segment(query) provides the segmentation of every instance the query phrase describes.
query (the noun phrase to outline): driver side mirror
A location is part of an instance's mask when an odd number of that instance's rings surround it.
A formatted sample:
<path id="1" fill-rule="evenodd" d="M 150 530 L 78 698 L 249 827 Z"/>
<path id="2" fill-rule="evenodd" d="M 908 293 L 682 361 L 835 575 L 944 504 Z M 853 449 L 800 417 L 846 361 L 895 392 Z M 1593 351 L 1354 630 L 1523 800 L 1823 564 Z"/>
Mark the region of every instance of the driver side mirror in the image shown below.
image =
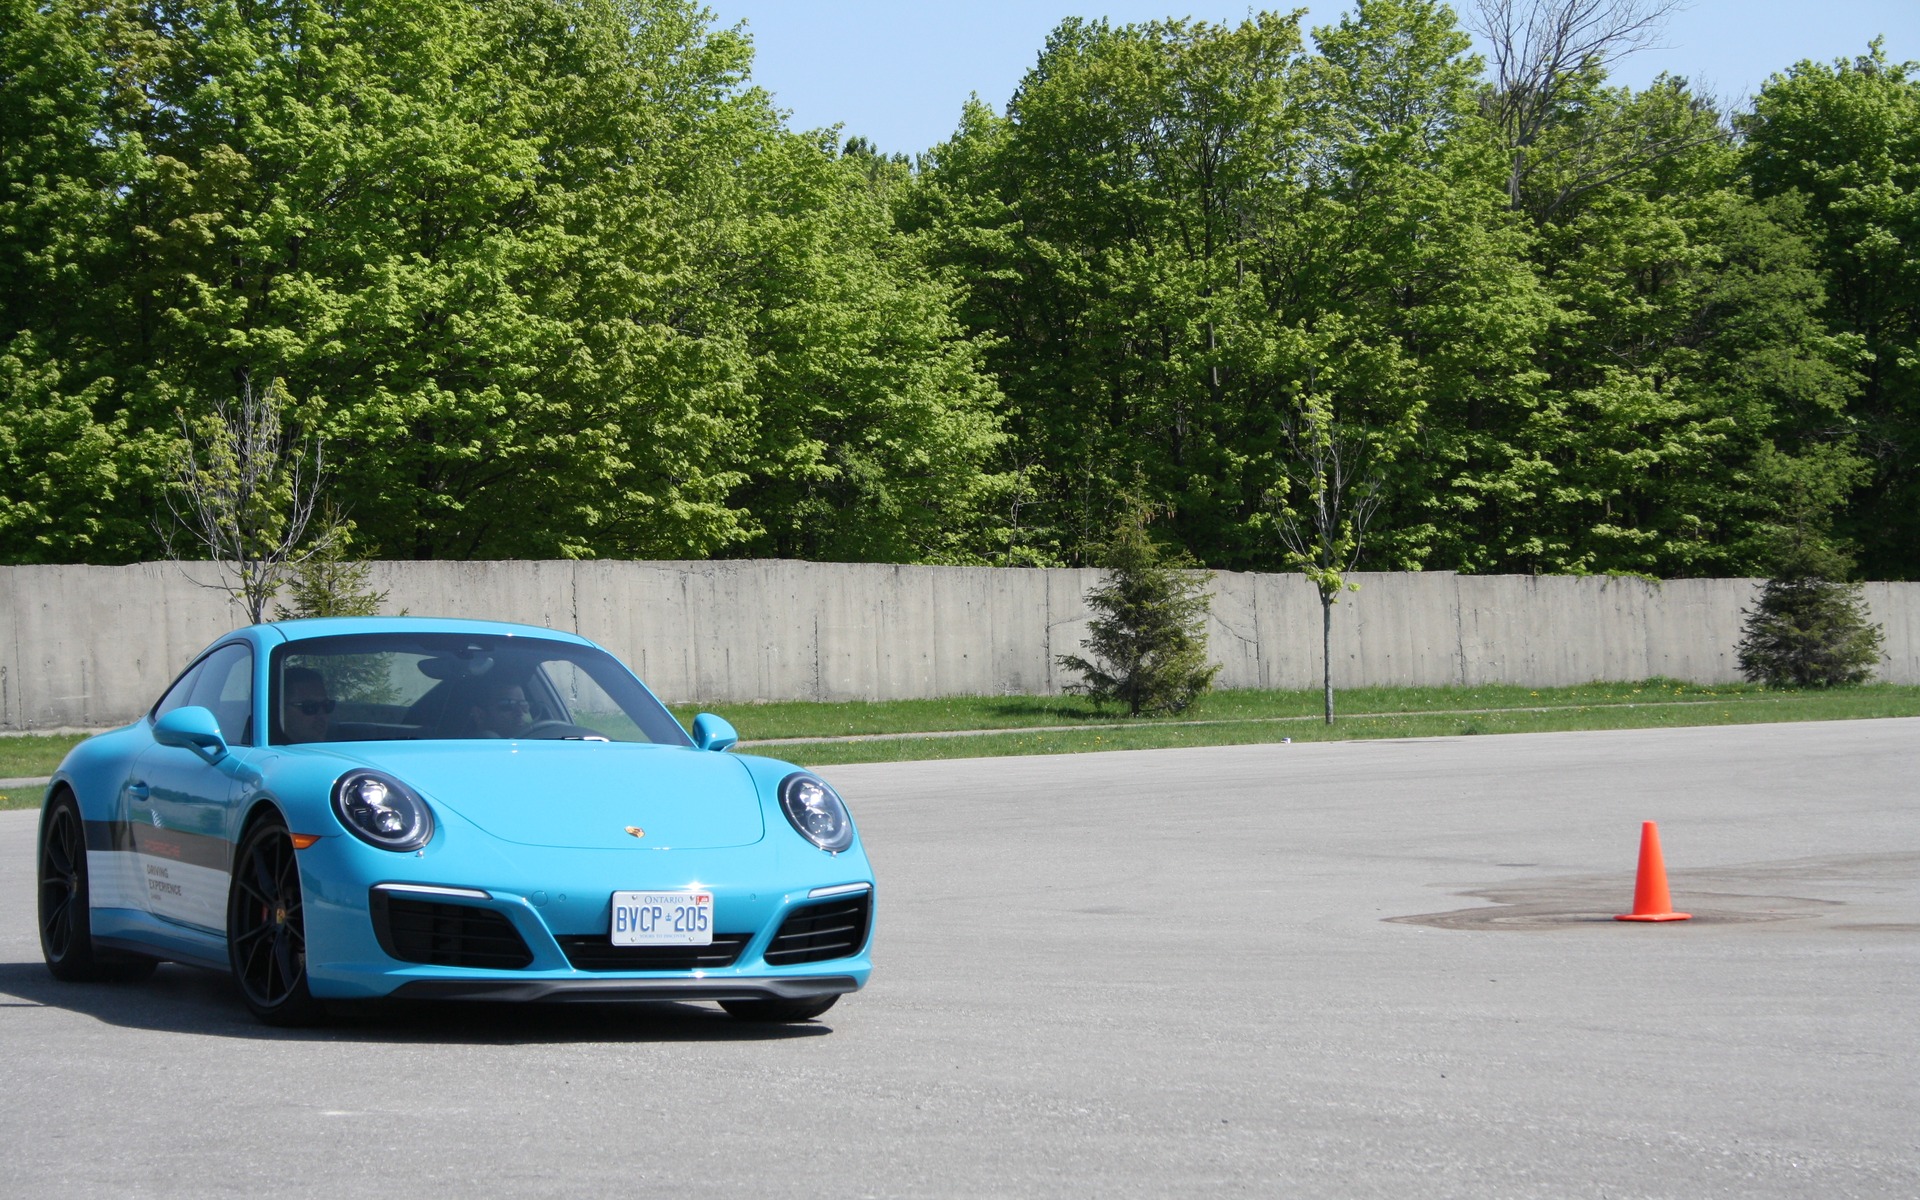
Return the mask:
<path id="1" fill-rule="evenodd" d="M 696 716 L 692 725 L 692 735 L 697 748 L 704 750 L 725 751 L 737 743 L 738 735 L 733 726 L 723 718 L 710 713 L 701 713 Z"/>
<path id="2" fill-rule="evenodd" d="M 214 714 L 204 707 L 184 706 L 169 711 L 155 722 L 152 735 L 159 744 L 192 750 L 211 765 L 227 755 L 228 747 Z"/>

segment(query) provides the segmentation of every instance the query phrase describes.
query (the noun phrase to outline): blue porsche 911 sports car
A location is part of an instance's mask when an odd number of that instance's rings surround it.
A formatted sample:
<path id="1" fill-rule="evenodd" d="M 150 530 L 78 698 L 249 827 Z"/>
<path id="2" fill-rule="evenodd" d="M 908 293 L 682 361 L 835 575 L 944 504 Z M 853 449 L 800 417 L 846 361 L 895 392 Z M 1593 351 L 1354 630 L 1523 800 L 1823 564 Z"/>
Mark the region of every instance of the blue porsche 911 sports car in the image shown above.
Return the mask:
<path id="1" fill-rule="evenodd" d="M 513 624 L 414 618 L 336 618 L 250 626 L 218 639 L 181 674 L 138 722 L 81 742 L 55 772 L 42 812 L 38 862 L 40 931 L 47 966 L 60 979 L 140 978 L 164 960 L 230 970 L 253 1014 L 272 1024 L 312 1021 L 328 1001 L 381 998 L 521 1000 L 712 1000 L 745 1020 L 798 1021 L 817 1016 L 869 978 L 874 877 L 845 804 L 823 779 L 782 761 L 727 752 L 737 738 L 727 721 L 702 713 L 688 734 L 639 680 L 607 652 L 575 635 Z"/>

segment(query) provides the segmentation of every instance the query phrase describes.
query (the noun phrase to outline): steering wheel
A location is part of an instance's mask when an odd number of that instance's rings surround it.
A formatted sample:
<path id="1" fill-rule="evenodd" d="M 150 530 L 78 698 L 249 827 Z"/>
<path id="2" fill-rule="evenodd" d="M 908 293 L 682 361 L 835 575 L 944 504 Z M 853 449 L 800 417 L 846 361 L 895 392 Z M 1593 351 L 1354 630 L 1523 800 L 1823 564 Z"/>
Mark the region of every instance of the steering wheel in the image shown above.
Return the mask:
<path id="1" fill-rule="evenodd" d="M 532 723 L 514 736 L 522 738 L 542 738 L 557 739 L 569 737 L 590 736 L 595 732 L 565 721 L 554 719 L 547 719 Z"/>

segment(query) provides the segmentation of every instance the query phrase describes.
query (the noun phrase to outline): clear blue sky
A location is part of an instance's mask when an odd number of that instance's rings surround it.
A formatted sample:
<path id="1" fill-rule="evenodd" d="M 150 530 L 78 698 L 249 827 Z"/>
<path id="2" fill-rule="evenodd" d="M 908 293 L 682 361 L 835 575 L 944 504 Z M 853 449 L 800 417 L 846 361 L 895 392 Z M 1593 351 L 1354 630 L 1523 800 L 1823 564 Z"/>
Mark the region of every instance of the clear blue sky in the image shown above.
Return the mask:
<path id="1" fill-rule="evenodd" d="M 1054 27 L 1066 15 L 1103 16 L 1119 24 L 1175 15 L 1225 22 L 1244 18 L 1250 7 L 1216 0 L 877 0 L 705 0 L 720 26 L 745 21 L 756 45 L 754 80 L 772 93 L 796 129 L 844 124 L 846 136 L 864 135 L 886 151 L 921 152 L 950 135 L 970 92 L 1001 110 Z M 1920 60 L 1920 0 L 1698 0 L 1668 23 L 1663 48 L 1645 51 L 1624 62 L 1614 77 L 1639 87 L 1663 71 L 1686 75 L 1720 96 L 1745 97 L 1757 91 L 1768 75 L 1804 58 L 1823 60 L 1862 53 L 1873 36 L 1885 34 L 1888 55 L 1896 61 Z M 1306 26 L 1332 22 L 1349 6 L 1320 0 L 1310 5 Z M 1288 3 L 1252 6 L 1288 9 Z"/>

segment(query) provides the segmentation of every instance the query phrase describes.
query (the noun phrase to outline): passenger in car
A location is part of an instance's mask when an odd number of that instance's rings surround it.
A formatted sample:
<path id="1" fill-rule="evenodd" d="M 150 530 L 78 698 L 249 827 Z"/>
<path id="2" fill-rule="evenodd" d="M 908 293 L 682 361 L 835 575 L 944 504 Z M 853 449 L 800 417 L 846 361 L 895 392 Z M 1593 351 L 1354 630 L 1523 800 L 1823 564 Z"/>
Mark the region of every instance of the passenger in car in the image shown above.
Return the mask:
<path id="1" fill-rule="evenodd" d="M 330 697 L 325 679 L 317 670 L 304 667 L 287 667 L 282 674 L 282 701 L 281 722 L 286 741 L 290 743 L 327 741 L 331 732 L 331 716 L 336 704 Z"/>

